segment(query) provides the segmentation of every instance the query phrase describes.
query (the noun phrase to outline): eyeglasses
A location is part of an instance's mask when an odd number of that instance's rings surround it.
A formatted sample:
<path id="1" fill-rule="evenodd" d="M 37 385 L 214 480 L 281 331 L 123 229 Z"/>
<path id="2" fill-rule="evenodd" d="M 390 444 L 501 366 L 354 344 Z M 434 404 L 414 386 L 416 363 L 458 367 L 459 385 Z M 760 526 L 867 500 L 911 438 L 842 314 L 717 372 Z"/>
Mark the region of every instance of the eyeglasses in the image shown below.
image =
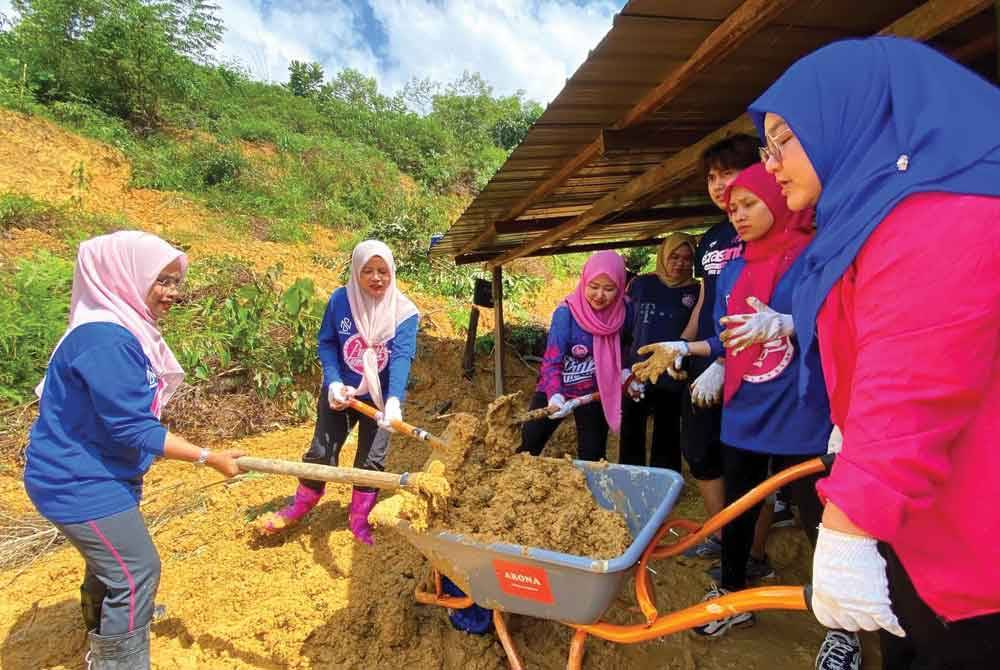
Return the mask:
<path id="1" fill-rule="evenodd" d="M 785 127 L 776 138 L 765 133 L 766 147 L 759 147 L 759 154 L 762 162 L 766 165 L 769 160 L 773 158 L 777 165 L 781 165 L 783 160 L 781 146 L 794 135 L 790 128 Z"/>
<path id="2" fill-rule="evenodd" d="M 168 290 L 180 290 L 182 279 L 171 277 L 160 277 L 155 280 L 155 285 Z"/>

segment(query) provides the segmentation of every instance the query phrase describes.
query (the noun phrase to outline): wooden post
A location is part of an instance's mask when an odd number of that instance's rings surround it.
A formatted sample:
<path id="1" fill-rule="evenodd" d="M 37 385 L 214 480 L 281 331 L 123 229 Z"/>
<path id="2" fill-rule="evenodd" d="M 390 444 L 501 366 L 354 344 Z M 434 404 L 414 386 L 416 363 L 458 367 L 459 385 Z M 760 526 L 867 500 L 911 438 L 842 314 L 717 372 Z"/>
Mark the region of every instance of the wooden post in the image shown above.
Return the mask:
<path id="1" fill-rule="evenodd" d="M 463 359 L 463 374 L 466 379 L 471 380 L 475 372 L 475 345 L 477 337 L 479 314 L 479 308 L 473 304 L 471 308 L 466 342 Z"/>
<path id="2" fill-rule="evenodd" d="M 505 356 L 506 344 L 504 338 L 502 267 L 497 265 L 492 271 L 492 289 L 494 304 L 495 323 L 494 332 L 495 366 L 495 392 L 497 396 L 503 395 L 505 386 L 504 382 L 505 376 Z"/>

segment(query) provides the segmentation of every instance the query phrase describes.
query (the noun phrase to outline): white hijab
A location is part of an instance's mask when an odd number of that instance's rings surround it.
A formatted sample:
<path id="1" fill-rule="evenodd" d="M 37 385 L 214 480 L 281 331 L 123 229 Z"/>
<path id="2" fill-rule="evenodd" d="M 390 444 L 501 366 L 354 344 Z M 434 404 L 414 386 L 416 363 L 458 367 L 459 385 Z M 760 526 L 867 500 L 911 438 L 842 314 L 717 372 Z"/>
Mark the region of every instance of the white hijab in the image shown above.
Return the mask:
<path id="1" fill-rule="evenodd" d="M 357 395 L 369 394 L 379 410 L 384 407 L 375 347 L 392 339 L 399 324 L 419 313 L 414 303 L 399 291 L 396 284 L 396 269 L 391 249 L 381 241 L 367 240 L 357 245 L 352 254 L 350 277 L 346 287 L 349 304 L 356 327 L 366 346 L 362 356 L 363 368 L 362 380 Z M 374 255 L 382 258 L 389 267 L 390 275 L 389 285 L 381 299 L 370 296 L 361 285 L 361 270 Z"/>

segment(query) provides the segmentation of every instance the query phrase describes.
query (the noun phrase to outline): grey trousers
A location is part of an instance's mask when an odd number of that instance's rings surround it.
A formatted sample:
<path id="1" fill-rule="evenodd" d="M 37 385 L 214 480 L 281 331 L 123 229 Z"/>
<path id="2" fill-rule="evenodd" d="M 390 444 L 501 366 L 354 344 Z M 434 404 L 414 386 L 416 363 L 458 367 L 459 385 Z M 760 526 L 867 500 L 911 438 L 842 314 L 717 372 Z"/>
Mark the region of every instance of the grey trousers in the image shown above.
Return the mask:
<path id="1" fill-rule="evenodd" d="M 353 467 L 383 472 L 389 446 L 390 433 L 379 428 L 376 421 L 352 409 L 337 411 L 331 409 L 324 392 L 318 401 L 317 412 L 317 420 L 312 441 L 308 450 L 302 460 L 307 463 L 337 466 L 340 452 L 352 429 L 357 425 L 358 429 L 358 444 Z M 317 490 L 322 490 L 324 482 L 309 480 L 302 480 L 303 484 Z"/>
<path id="2" fill-rule="evenodd" d="M 161 568 L 160 559 L 147 530 L 143 517 L 137 507 L 107 517 L 76 524 L 55 524 L 82 555 L 86 564 L 85 576 L 81 588 L 85 620 L 92 618 L 99 621 L 97 632 L 103 636 L 122 635 L 147 626 L 151 621 Z"/>

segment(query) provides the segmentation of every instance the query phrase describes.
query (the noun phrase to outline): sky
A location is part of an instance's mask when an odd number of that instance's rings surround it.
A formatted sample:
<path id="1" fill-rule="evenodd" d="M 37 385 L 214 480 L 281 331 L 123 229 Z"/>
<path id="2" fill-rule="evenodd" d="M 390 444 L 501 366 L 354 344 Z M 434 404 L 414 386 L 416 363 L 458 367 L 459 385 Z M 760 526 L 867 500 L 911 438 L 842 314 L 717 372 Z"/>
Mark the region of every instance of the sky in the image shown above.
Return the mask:
<path id="1" fill-rule="evenodd" d="M 328 78 L 346 66 L 375 77 L 382 92 L 395 93 L 412 77 L 450 83 L 465 71 L 478 72 L 503 96 L 522 89 L 528 97 L 544 104 L 552 99 L 611 26 L 613 16 L 624 4 L 623 0 L 217 0 L 227 29 L 217 53 L 220 61 L 239 60 L 255 79 L 285 82 L 290 60 L 321 62 Z"/>

